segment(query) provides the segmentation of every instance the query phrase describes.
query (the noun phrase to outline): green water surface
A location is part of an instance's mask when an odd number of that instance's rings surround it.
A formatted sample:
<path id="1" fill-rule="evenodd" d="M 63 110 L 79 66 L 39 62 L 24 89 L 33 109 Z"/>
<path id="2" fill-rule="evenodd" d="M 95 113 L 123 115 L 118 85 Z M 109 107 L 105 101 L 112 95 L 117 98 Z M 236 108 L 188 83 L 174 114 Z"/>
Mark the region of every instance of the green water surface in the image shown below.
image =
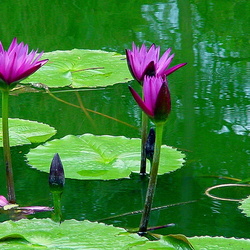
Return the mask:
<path id="1" fill-rule="evenodd" d="M 249 47 L 250 5 L 249 0 L 209 0 L 205 1 L 173 0 L 166 1 L 144 0 L 63 0 L 59 1 L 27 0 L 3 0 L 0 4 L 1 8 L 0 37 L 3 44 L 7 47 L 15 35 L 34 49 L 38 48 L 47 52 L 55 50 L 70 50 L 74 48 L 100 49 L 124 54 L 124 48 L 130 48 L 133 41 L 139 45 L 143 43 L 160 45 L 163 51 L 171 47 L 175 55 L 173 65 L 184 62 L 189 63 L 168 78 L 172 97 L 172 112 L 166 125 L 163 139 L 165 144 L 179 148 L 186 153 L 186 163 L 181 170 L 159 177 L 154 204 L 155 207 L 189 201 L 195 201 L 188 204 L 175 206 L 153 212 L 150 221 L 150 227 L 174 222 L 176 226 L 156 231 L 163 234 L 180 233 L 189 236 L 202 235 L 249 238 L 250 221 L 238 208 L 239 202 L 214 200 L 203 195 L 207 187 L 225 183 L 236 183 L 232 180 L 217 177 L 222 176 L 243 179 L 250 178 L 250 140 L 249 136 L 250 124 L 250 51 Z M 81 110 L 59 102 L 43 92 L 22 93 L 10 97 L 10 117 L 34 120 L 48 124 L 56 128 L 58 132 L 53 138 L 60 138 L 68 134 L 78 135 L 85 133 L 117 135 L 123 135 L 127 137 L 141 137 L 139 132 L 141 113 L 130 94 L 126 82 L 105 88 L 78 92 L 85 107 L 111 116 L 134 125 L 134 129 L 101 116 L 91 114 L 91 122 Z M 142 181 L 136 174 L 129 179 L 106 181 L 83 181 L 67 179 L 62 200 L 64 219 L 74 218 L 79 220 L 88 219 L 93 221 L 114 215 L 142 209 L 147 181 Z M 20 205 L 53 205 L 48 186 L 48 175 L 31 168 L 27 165 L 24 155 L 35 145 L 12 148 L 15 182 L 17 201 Z M 138 227 L 141 215 L 131 215 L 106 221 L 107 223 L 128 228 Z M 237 199 L 245 198 L 250 192 L 249 188 L 230 188 L 222 193 L 218 191 L 215 195 Z M 74 104 L 79 104 L 75 91 L 55 92 L 56 96 Z M 6 195 L 5 178 L 3 161 L 0 161 L 0 195 Z M 47 217 L 51 214 L 40 214 L 35 217 Z M 131 82 L 134 87 L 139 90 L 137 83 Z M 0 214 L 0 220 L 6 220 L 4 216 Z"/>

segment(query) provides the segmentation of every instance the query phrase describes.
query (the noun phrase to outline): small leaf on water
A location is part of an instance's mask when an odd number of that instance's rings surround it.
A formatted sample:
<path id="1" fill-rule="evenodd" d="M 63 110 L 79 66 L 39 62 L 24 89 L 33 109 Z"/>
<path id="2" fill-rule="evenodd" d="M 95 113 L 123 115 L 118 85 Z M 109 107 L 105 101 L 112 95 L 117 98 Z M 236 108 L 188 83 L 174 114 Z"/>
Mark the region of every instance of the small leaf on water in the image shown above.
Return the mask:
<path id="1" fill-rule="evenodd" d="M 5 210 L 9 210 L 15 208 L 16 208 L 20 205 L 16 204 L 10 204 L 3 206 L 4 211 Z"/>
<path id="2" fill-rule="evenodd" d="M 67 178 L 80 179 L 96 179 L 94 180 L 108 179 L 129 178 L 131 172 L 139 172 L 140 160 L 140 139 L 133 138 L 131 139 L 121 136 L 111 136 L 105 135 L 101 136 L 97 136 L 90 134 L 83 134 L 85 135 L 78 136 L 68 135 L 61 139 L 52 140 L 44 145 L 41 145 L 34 149 L 31 149 L 27 156 L 30 165 L 35 168 L 41 171 L 48 172 L 49 170 L 50 160 L 55 153 L 59 153 L 64 167 L 65 177 Z M 185 155 L 179 151 L 163 144 L 162 148 L 159 171 L 159 174 L 162 174 L 173 171 L 181 167 L 183 163 Z"/>
<path id="3" fill-rule="evenodd" d="M 47 124 L 39 123 L 35 121 L 26 120 L 9 118 L 9 130 L 10 142 L 10 146 L 16 146 L 34 143 L 40 143 L 46 141 L 56 133 L 56 130 L 48 125 Z M 0 145 L 2 148 L 3 142 L 2 133 L 0 133 Z M 2 131 L 2 118 L 0 118 L 0 131 Z"/>

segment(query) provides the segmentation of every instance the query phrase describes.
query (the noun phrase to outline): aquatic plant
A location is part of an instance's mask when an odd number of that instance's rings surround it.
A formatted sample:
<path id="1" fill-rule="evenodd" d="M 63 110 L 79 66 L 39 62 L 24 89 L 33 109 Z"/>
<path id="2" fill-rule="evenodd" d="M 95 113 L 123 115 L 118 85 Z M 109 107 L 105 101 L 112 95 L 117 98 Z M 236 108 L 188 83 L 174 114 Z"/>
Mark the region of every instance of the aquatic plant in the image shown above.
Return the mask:
<path id="1" fill-rule="evenodd" d="M 9 46 L 8 50 L 4 50 L 2 43 L 0 41 L 0 89 L 2 93 L 2 124 L 3 142 L 4 160 L 6 168 L 6 173 L 8 194 L 8 198 L 9 202 L 14 203 L 16 202 L 14 186 L 14 183 L 11 158 L 9 138 L 8 112 L 9 94 L 10 90 L 14 88 L 20 81 L 26 78 L 32 74 L 45 64 L 48 60 L 47 59 L 41 60 L 40 59 L 43 53 L 43 52 L 37 55 L 37 50 L 35 51 L 33 50 L 29 53 L 28 45 L 22 42 L 18 45 L 17 38 L 14 38 Z"/>

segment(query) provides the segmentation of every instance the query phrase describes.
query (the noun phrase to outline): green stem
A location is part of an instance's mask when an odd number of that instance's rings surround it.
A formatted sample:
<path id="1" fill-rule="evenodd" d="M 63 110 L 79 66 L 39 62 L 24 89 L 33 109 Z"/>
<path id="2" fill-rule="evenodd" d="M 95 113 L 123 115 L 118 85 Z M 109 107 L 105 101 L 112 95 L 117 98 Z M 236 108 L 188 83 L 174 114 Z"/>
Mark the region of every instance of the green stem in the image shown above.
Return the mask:
<path id="1" fill-rule="evenodd" d="M 146 173 L 146 146 L 145 148 L 147 137 L 148 120 L 148 116 L 143 112 L 142 113 L 142 121 L 141 138 L 141 160 L 140 171 L 140 175 L 145 175 Z"/>
<path id="2" fill-rule="evenodd" d="M 12 165 L 11 154 L 10 150 L 9 137 L 8 117 L 8 111 L 9 93 L 9 89 L 2 89 L 2 129 L 3 141 L 4 161 L 6 169 L 7 188 L 8 192 L 8 199 L 10 203 L 16 203 L 13 174 Z"/>
<path id="3" fill-rule="evenodd" d="M 62 221 L 61 203 L 61 196 L 63 192 L 61 191 L 51 191 L 53 196 L 54 210 L 54 214 L 53 212 L 52 219 L 53 221 L 61 223 Z"/>
<path id="4" fill-rule="evenodd" d="M 148 231 L 147 230 L 148 223 L 151 209 L 152 207 L 153 199 L 157 182 L 158 166 L 159 168 L 160 153 L 162 142 L 162 136 L 164 123 L 156 123 L 156 138 L 154 152 L 152 167 L 150 175 L 150 178 L 148 186 L 144 208 L 139 228 L 139 233 L 143 234 Z"/>

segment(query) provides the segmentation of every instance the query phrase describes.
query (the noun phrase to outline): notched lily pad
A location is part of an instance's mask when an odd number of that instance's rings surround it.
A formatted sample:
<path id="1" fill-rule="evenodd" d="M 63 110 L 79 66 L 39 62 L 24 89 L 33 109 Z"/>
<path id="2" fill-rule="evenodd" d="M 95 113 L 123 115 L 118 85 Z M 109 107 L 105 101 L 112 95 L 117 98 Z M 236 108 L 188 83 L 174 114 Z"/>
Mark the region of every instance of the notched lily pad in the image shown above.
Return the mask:
<path id="1" fill-rule="evenodd" d="M 68 51 L 56 51 L 44 53 L 42 59 L 49 59 L 49 62 L 28 78 L 21 83 L 33 83 L 31 84 L 41 83 L 51 88 L 70 86 L 74 88 L 89 87 L 96 87 L 112 85 L 116 83 L 126 82 L 132 79 L 131 75 L 128 69 L 125 56 L 114 52 L 109 52 L 98 50 L 94 50 L 75 49 Z"/>
<path id="2" fill-rule="evenodd" d="M 68 135 L 61 139 L 53 140 L 30 151 L 27 155 L 28 163 L 33 167 L 45 172 L 49 172 L 50 161 L 55 153 L 59 153 L 61 159 L 63 164 L 66 178 L 79 179 L 93 179 L 97 180 L 106 179 L 111 179 L 128 178 L 132 172 L 138 172 L 140 164 L 140 148 L 141 140 L 134 138 L 130 139 L 122 136 L 110 136 L 106 135 L 102 136 L 97 136 L 90 134 L 85 134 L 78 136 Z M 173 171 L 181 167 L 184 161 L 184 154 L 171 147 L 164 145 L 162 147 L 160 162 L 159 174 L 162 174 Z"/>
<path id="3" fill-rule="evenodd" d="M 0 224 L 0 250 L 25 249 L 47 248 L 50 249 L 107 249 L 111 250 L 120 249 L 160 249 L 173 250 L 177 249 L 182 250 L 188 250 L 192 249 L 201 250 L 221 250 L 250 249 L 250 240 L 218 237 L 208 237 L 210 236 L 201 237 L 185 238 L 183 235 L 181 238 L 175 235 L 162 236 L 158 235 L 161 239 L 154 241 L 149 241 L 147 238 L 138 236 L 136 233 L 129 233 L 124 229 L 101 223 L 85 221 L 67 220 L 60 224 L 56 223 L 49 219 L 33 219 L 31 220 L 25 219 L 17 221 L 7 221 Z"/>
<path id="4" fill-rule="evenodd" d="M 10 142 L 10 146 L 16 146 L 34 143 L 39 143 L 44 142 L 54 135 L 56 132 L 56 130 L 48 125 L 47 124 L 39 123 L 35 121 L 26 120 L 9 118 L 9 130 Z M 3 146 L 2 129 L 2 120 L 0 117 L 0 144 L 1 148 Z"/>
<path id="5" fill-rule="evenodd" d="M 0 249 L 4 250 L 9 249 L 33 249 L 36 247 L 52 249 L 129 249 L 129 246 L 144 244 L 147 240 L 147 239 L 134 234 L 127 233 L 124 229 L 111 226 L 100 223 L 85 221 L 68 220 L 61 223 L 62 224 L 56 223 L 49 219 L 33 219 L 31 220 L 23 219 L 16 222 L 8 221 L 0 224 Z"/>
<path id="6" fill-rule="evenodd" d="M 188 239 L 191 243 L 193 246 L 195 250 L 227 250 L 250 249 L 250 240 L 240 239 L 231 238 L 217 237 L 213 237 L 206 236 L 202 237 L 196 237 L 188 238 Z"/>
<path id="7" fill-rule="evenodd" d="M 240 206 L 239 207 L 242 211 L 247 217 L 250 217 L 250 196 L 242 201 Z"/>

